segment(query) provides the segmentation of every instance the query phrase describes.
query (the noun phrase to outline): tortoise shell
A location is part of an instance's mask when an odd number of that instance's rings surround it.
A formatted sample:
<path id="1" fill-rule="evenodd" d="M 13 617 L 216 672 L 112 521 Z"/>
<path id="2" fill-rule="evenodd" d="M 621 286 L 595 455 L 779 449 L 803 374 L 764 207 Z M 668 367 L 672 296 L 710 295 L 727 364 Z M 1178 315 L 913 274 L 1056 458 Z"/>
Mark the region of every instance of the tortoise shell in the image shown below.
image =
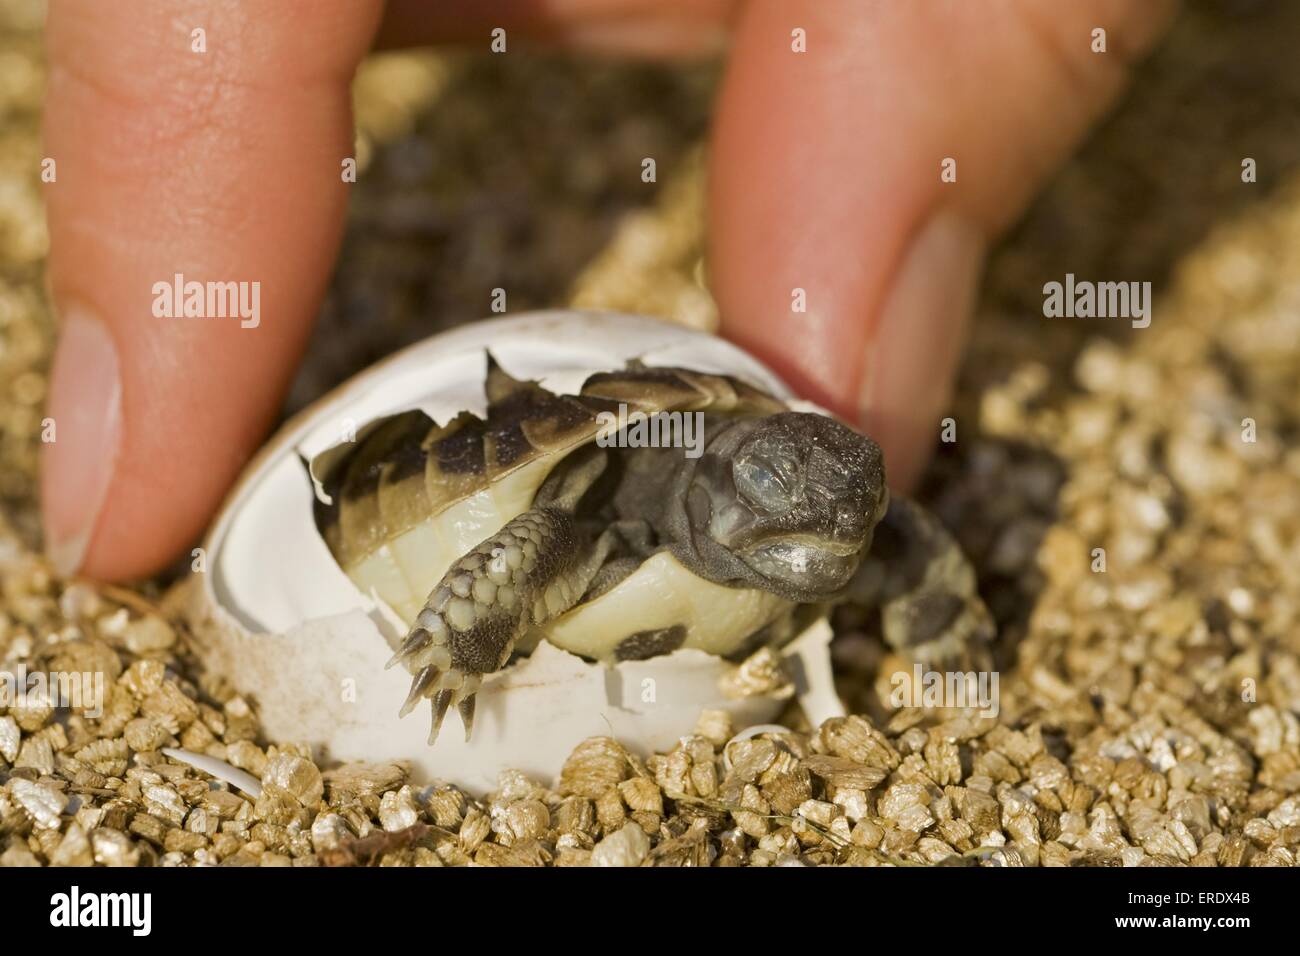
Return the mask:
<path id="1" fill-rule="evenodd" d="M 555 394 L 536 382 L 515 380 L 487 353 L 485 388 L 488 406 L 484 418 L 466 410 L 440 426 L 419 408 L 379 419 L 361 430 L 354 441 L 341 444 L 315 457 L 309 468 L 326 496 L 315 501 L 315 522 L 336 562 L 364 593 L 372 590 L 410 624 L 453 561 L 528 508 L 547 475 L 573 451 L 595 441 L 607 426 L 600 415 L 623 406 L 629 413 L 700 412 L 747 415 L 769 414 L 786 410 L 786 403 L 735 377 L 672 367 L 645 366 L 633 361 L 625 369 L 589 375 L 576 395 Z M 625 585 L 636 584 L 654 591 L 693 589 L 692 602 L 736 598 L 734 591 L 696 578 L 666 555 L 657 555 Z M 606 647 L 588 627 L 575 627 L 574 615 L 583 605 L 553 623 L 561 646 L 598 657 Z M 595 602 L 612 608 L 618 617 L 637 618 L 613 591 Z M 676 630 L 685 646 L 706 646 L 718 643 Z M 770 617 L 769 600 L 756 617 Z M 675 619 L 667 629 L 686 624 Z"/>

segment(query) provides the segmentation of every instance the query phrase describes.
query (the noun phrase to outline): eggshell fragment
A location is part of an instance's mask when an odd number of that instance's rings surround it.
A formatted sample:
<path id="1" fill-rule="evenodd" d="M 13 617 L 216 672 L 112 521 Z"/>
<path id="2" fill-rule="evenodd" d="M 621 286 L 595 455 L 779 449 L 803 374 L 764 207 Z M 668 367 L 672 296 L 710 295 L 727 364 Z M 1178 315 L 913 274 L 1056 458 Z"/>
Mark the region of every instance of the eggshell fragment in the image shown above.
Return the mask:
<path id="1" fill-rule="evenodd" d="M 205 545 L 206 573 L 194 576 L 189 614 L 204 663 L 255 700 L 263 728 L 271 739 L 312 744 L 324 760 L 409 760 L 416 780 L 444 779 L 479 791 L 494 786 L 502 769 L 515 768 L 549 782 L 577 743 L 592 735 L 611 735 L 642 753 L 668 748 L 693 729 L 702 709 L 727 710 L 737 728 L 772 720 L 784 704 L 771 698 L 727 699 L 718 683 L 735 665 L 695 649 L 613 666 L 594 664 L 547 643 L 484 682 L 479 694 L 472 744 L 464 742 L 454 715 L 430 748 L 426 711 L 397 718 L 411 679 L 403 669 L 384 667 L 405 629 L 390 607 L 360 591 L 336 564 L 315 527 L 312 511 L 315 489 L 303 464 L 376 418 L 418 407 L 440 422 L 467 408 L 482 414 L 486 348 L 515 376 L 537 379 L 554 391 L 575 391 L 591 372 L 621 368 L 629 359 L 737 375 L 789 400 L 789 390 L 755 359 L 720 339 L 645 318 L 607 313 L 551 311 L 473 323 L 418 343 L 360 374 L 289 421 L 253 461 L 221 510 Z M 828 624 L 818 621 L 784 649 L 801 703 L 813 721 L 844 713 L 831 683 Z M 818 408 L 791 400 L 792 407 L 815 412 Z"/>

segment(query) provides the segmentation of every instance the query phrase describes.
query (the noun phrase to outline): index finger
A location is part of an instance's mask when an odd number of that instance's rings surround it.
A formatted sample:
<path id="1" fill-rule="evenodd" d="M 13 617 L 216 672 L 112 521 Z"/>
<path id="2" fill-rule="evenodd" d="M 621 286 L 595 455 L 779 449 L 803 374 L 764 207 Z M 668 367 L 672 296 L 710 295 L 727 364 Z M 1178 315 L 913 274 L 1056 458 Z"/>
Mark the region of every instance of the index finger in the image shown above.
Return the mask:
<path id="1" fill-rule="evenodd" d="M 272 420 L 318 308 L 341 235 L 346 198 L 340 163 L 353 152 L 349 82 L 378 25 L 378 0 L 284 0 L 267 6 L 217 2 L 179 6 L 166 0 L 142 0 L 128 5 L 82 0 L 61 0 L 50 6 L 47 29 L 50 69 L 46 116 L 47 147 L 58 177 L 49 186 L 50 282 L 62 329 L 49 406 L 57 430 L 43 461 L 42 498 L 48 549 L 60 571 L 82 568 L 93 577 L 134 577 L 155 570 L 193 539 Z M 157 314 L 159 289 L 189 283 L 234 283 L 250 305 L 255 291 L 259 316 L 186 316 L 181 302 Z"/>

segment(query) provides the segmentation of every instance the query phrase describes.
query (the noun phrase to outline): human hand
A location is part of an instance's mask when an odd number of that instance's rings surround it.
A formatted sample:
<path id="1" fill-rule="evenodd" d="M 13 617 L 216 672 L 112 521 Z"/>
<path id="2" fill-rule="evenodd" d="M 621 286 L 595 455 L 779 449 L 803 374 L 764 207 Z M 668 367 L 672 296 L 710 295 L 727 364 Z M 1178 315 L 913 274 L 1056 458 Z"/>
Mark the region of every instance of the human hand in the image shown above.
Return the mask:
<path id="1" fill-rule="evenodd" d="M 1018 0 L 997 3 L 746 0 L 404 0 L 286 0 L 259 8 L 215 0 L 178 11 L 166 0 L 105 4 L 96 0 L 55 0 L 49 11 L 48 153 L 59 165 L 49 196 L 50 284 L 62 327 L 48 404 L 58 440 L 46 446 L 41 490 L 48 549 L 60 572 L 129 579 L 155 571 L 194 541 L 274 419 L 318 311 L 341 236 L 347 193 L 339 163 L 352 152 L 349 81 L 369 46 L 487 38 L 492 29 L 581 48 L 653 54 L 690 53 L 732 38 L 711 155 L 710 264 L 725 333 L 774 366 L 799 392 L 866 426 L 885 448 L 892 485 L 907 487 L 923 465 L 948 396 L 987 242 L 1009 223 L 1122 87 L 1128 65 L 1153 44 L 1172 15 L 1175 0 L 1088 0 L 1070 5 Z M 153 286 L 179 273 L 199 281 L 259 281 L 263 322 L 165 320 L 152 315 Z M 210 51 L 199 57 L 189 50 L 192 26 L 205 28 Z M 1107 30 L 1109 53 L 1093 54 L 1090 33 L 1098 25 Z M 958 160 L 957 183 L 939 179 L 944 156 Z M 806 30 L 806 53 L 792 50 L 793 29 Z M 806 293 L 806 312 L 791 311 L 795 288 Z"/>

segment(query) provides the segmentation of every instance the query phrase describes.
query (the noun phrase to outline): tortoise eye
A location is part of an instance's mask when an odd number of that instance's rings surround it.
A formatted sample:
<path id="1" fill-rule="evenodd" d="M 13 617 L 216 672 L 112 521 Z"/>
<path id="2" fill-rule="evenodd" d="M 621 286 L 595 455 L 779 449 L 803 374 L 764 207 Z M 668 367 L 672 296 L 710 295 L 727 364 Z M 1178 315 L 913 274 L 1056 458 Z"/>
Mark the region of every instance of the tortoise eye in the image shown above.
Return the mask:
<path id="1" fill-rule="evenodd" d="M 745 499 L 765 510 L 771 512 L 786 510 L 790 505 L 790 492 L 779 470 L 766 460 L 753 456 L 746 456 L 737 460 L 734 467 L 734 473 L 737 489 Z"/>

